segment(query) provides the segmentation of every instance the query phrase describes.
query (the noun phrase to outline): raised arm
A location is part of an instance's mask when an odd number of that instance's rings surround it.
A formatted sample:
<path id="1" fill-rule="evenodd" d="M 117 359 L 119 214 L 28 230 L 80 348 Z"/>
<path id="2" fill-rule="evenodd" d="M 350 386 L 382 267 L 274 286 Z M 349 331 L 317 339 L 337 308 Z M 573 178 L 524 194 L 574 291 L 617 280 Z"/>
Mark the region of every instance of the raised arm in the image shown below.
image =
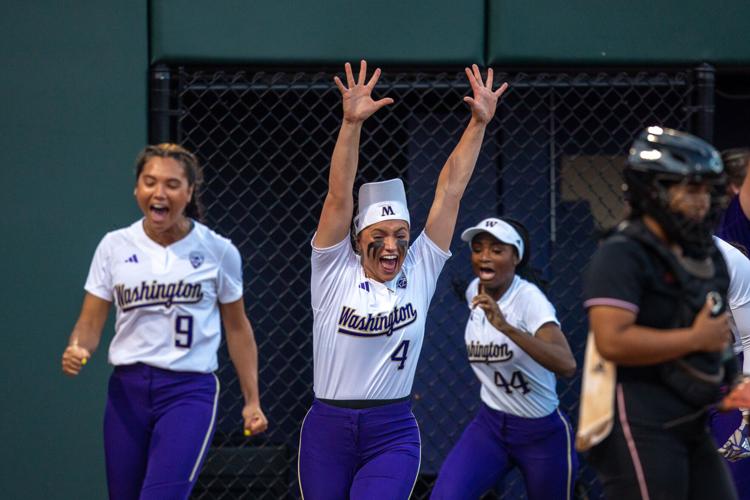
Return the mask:
<path id="1" fill-rule="evenodd" d="M 486 82 L 483 82 L 477 65 L 473 65 L 471 70 L 467 67 L 465 71 L 473 93 L 473 97 L 465 96 L 464 100 L 471 108 L 472 116 L 459 142 L 447 160 L 439 175 L 435 196 L 425 227 L 426 235 L 443 250 L 448 251 L 455 227 L 460 201 L 475 167 L 487 124 L 494 116 L 498 101 L 509 85 L 505 82 L 496 91 L 492 92 L 493 78 L 493 69 L 488 69 Z"/>
<path id="2" fill-rule="evenodd" d="M 313 244 L 319 248 L 332 246 L 346 238 L 351 224 L 353 213 L 353 187 L 358 165 L 360 135 L 363 122 L 380 108 L 393 102 L 392 98 L 385 98 L 375 101 L 371 98 L 372 91 L 379 78 L 381 72 L 379 68 L 375 70 L 370 80 L 366 83 L 366 61 L 362 60 L 360 64 L 360 70 L 356 84 L 350 63 L 345 64 L 347 86 L 335 75 L 334 81 L 342 95 L 343 119 L 331 160 L 328 189 Z"/>

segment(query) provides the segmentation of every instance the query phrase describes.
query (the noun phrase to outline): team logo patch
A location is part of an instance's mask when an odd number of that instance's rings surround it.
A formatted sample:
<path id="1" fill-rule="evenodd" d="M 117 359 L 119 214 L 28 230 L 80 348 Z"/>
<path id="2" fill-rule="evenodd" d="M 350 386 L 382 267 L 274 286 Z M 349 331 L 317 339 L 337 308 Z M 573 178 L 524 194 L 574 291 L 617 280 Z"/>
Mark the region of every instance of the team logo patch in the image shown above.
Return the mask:
<path id="1" fill-rule="evenodd" d="M 408 284 L 406 276 L 403 274 L 401 274 L 398 279 L 397 282 L 397 288 L 404 289 L 406 289 Z"/>
<path id="2" fill-rule="evenodd" d="M 196 269 L 201 266 L 204 261 L 204 257 L 202 253 L 196 251 L 192 251 L 189 255 L 189 259 L 192 266 Z"/>

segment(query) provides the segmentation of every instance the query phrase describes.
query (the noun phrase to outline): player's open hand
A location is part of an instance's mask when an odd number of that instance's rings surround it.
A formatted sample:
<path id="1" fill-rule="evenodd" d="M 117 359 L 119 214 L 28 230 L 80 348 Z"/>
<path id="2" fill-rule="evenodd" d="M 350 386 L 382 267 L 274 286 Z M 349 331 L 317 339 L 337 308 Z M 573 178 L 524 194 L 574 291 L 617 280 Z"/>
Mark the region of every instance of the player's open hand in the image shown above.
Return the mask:
<path id="1" fill-rule="evenodd" d="M 267 429 L 268 425 L 267 419 L 262 410 L 258 404 L 246 404 L 242 410 L 242 414 L 244 422 L 244 432 L 246 436 L 250 436 L 262 433 Z"/>
<path id="2" fill-rule="evenodd" d="M 376 101 L 372 99 L 372 91 L 378 80 L 381 73 L 381 69 L 377 68 L 372 75 L 369 81 L 365 83 L 366 78 L 367 64 L 363 59 L 360 64 L 360 69 L 356 83 L 350 63 L 345 63 L 345 71 L 347 83 L 346 87 L 338 76 L 334 76 L 334 81 L 342 95 L 343 109 L 343 117 L 345 121 L 352 123 L 361 123 L 381 108 L 394 102 L 392 98 L 384 98 Z"/>
<path id="3" fill-rule="evenodd" d="M 67 375 L 72 377 L 78 375 L 83 365 L 86 364 L 91 355 L 88 350 L 78 345 L 77 341 L 75 341 L 67 347 L 64 352 L 62 358 L 62 371 Z"/>
<path id="4" fill-rule="evenodd" d="M 498 330 L 503 331 L 508 325 L 505 317 L 501 311 L 496 301 L 488 294 L 484 291 L 482 286 L 480 283 L 478 293 L 472 300 L 471 305 L 472 309 L 478 307 L 484 311 L 486 319 Z"/>
<path id="5" fill-rule="evenodd" d="M 486 81 L 483 82 L 478 66 L 474 64 L 471 69 L 465 67 L 465 72 L 469 81 L 473 93 L 473 97 L 465 96 L 464 100 L 471 108 L 473 119 L 482 124 L 487 124 L 494 116 L 497 105 L 500 98 L 508 88 L 508 84 L 504 83 L 496 90 L 492 92 L 494 74 L 492 68 L 488 68 Z"/>

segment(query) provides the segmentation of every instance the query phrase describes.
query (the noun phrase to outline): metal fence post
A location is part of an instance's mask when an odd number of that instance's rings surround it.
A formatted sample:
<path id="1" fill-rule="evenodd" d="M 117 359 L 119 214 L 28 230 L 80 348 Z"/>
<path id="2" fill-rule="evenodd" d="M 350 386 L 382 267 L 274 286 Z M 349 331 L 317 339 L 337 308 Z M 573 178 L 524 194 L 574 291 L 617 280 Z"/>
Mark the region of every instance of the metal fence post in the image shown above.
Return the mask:
<path id="1" fill-rule="evenodd" d="M 149 107 L 150 118 L 149 123 L 149 144 L 156 144 L 164 142 L 169 142 L 171 138 L 170 115 L 170 86 L 171 76 L 169 68 L 165 65 L 160 64 L 152 68 L 150 72 Z"/>
<path id="2" fill-rule="evenodd" d="M 713 142 L 714 130 L 715 104 L 715 69 L 711 64 L 703 63 L 695 68 L 696 90 L 697 97 L 695 123 L 695 130 L 697 135 L 709 142 Z"/>

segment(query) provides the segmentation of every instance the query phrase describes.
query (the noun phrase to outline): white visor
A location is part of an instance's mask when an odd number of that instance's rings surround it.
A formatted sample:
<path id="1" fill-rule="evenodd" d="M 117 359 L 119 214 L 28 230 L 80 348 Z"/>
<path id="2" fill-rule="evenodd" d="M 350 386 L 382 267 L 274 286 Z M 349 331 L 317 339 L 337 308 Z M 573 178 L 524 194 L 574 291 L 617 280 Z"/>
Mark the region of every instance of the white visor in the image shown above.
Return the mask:
<path id="1" fill-rule="evenodd" d="M 410 224 L 409 212 L 407 206 L 404 185 L 400 178 L 390 180 L 363 184 L 359 189 L 358 204 L 358 213 L 354 219 L 355 234 L 359 234 L 364 228 L 376 223 L 387 220 L 403 220 Z"/>
<path id="2" fill-rule="evenodd" d="M 483 232 L 487 232 L 501 242 L 515 247 L 518 253 L 518 258 L 522 260 L 524 253 L 524 246 L 523 239 L 513 226 L 502 220 L 495 218 L 487 218 L 479 223 L 475 226 L 465 230 L 461 235 L 461 240 L 471 243 L 472 239 L 478 234 Z"/>

